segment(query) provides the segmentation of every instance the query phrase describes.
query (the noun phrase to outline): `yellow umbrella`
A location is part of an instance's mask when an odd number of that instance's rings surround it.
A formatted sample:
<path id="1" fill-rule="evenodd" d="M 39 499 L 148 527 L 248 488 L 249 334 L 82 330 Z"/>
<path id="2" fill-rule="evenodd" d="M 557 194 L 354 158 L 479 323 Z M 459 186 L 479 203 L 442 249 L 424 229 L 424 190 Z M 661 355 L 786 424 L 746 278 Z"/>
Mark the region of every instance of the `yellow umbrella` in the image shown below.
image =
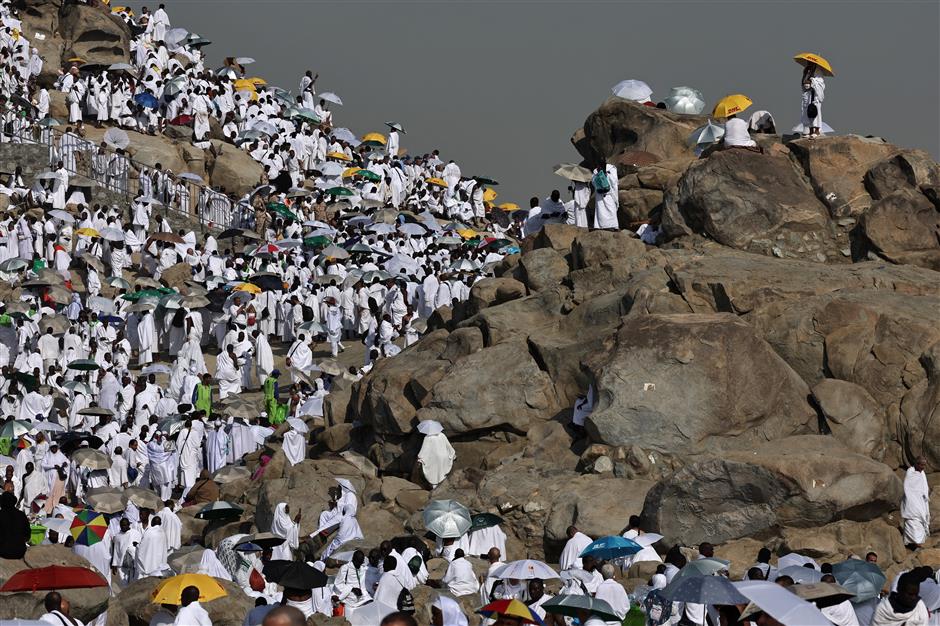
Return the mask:
<path id="1" fill-rule="evenodd" d="M 348 162 L 348 161 L 352 161 L 350 157 L 343 153 L 333 151 L 335 152 L 328 152 L 326 155 L 327 158 L 333 158 Z"/>
<path id="2" fill-rule="evenodd" d="M 387 142 L 385 136 L 379 133 L 373 132 L 365 135 L 362 139 L 363 142 L 374 141 L 372 142 L 377 142 L 385 146 Z"/>
<path id="3" fill-rule="evenodd" d="M 363 170 L 362 168 L 356 167 L 351 167 L 342 172 L 342 178 L 349 178 L 354 176 Z"/>
<path id="4" fill-rule="evenodd" d="M 181 591 L 190 586 L 195 586 L 200 590 L 199 602 L 205 602 L 224 597 L 228 595 L 223 586 L 214 578 L 205 574 L 187 573 L 175 576 L 165 580 L 152 593 L 151 598 L 153 603 L 160 604 L 181 605 Z"/>
<path id="5" fill-rule="evenodd" d="M 67 58 L 67 62 L 74 63 L 79 63 L 83 64 L 86 63 L 85 59 L 84 59 L 80 57 L 72 57 L 68 59 Z"/>
<path id="6" fill-rule="evenodd" d="M 804 52 L 797 55 L 793 58 L 796 62 L 805 67 L 809 64 L 812 63 L 816 65 L 821 69 L 823 74 L 827 76 L 835 76 L 830 63 L 824 58 L 813 53 Z"/>
<path id="7" fill-rule="evenodd" d="M 254 83 L 249 79 L 239 79 L 234 81 L 234 85 L 235 91 L 248 91 L 252 93 L 256 93 L 256 88 Z"/>
<path id="8" fill-rule="evenodd" d="M 428 184 L 437 186 L 443 188 L 447 188 L 448 186 L 447 182 L 440 178 L 429 178 L 425 180 Z"/>
<path id="9" fill-rule="evenodd" d="M 716 105 L 713 112 L 713 117 L 718 118 L 725 118 L 743 111 L 752 105 L 752 100 L 743 94 L 732 94 L 721 99 Z"/>
<path id="10" fill-rule="evenodd" d="M 131 8 L 124 6 L 115 6 L 111 8 L 113 13 L 117 13 L 124 12 L 131 16 L 135 15 L 133 10 Z"/>
<path id="11" fill-rule="evenodd" d="M 511 203 L 505 203 L 498 205 L 498 208 L 504 211 L 513 211 L 520 210 L 521 207 L 519 205 L 509 202 Z"/>
<path id="12" fill-rule="evenodd" d="M 479 234 L 475 230 L 471 229 L 460 229 L 456 231 L 458 235 L 465 239 L 471 239 L 477 236 Z"/>
<path id="13" fill-rule="evenodd" d="M 234 288 L 234 291 L 238 291 L 255 294 L 261 293 L 262 289 L 258 286 L 250 283 L 242 283 Z"/>
<path id="14" fill-rule="evenodd" d="M 498 196 L 497 192 L 491 188 L 487 188 L 484 192 L 484 196 L 483 197 L 484 201 L 491 202 Z"/>
<path id="15" fill-rule="evenodd" d="M 254 86 L 259 86 L 268 85 L 265 79 L 258 77 L 250 77 L 243 80 L 250 81 Z"/>
<path id="16" fill-rule="evenodd" d="M 100 233 L 96 229 L 88 227 L 83 227 L 85 228 L 80 228 L 75 231 L 75 234 L 80 235 L 91 237 L 100 237 Z"/>

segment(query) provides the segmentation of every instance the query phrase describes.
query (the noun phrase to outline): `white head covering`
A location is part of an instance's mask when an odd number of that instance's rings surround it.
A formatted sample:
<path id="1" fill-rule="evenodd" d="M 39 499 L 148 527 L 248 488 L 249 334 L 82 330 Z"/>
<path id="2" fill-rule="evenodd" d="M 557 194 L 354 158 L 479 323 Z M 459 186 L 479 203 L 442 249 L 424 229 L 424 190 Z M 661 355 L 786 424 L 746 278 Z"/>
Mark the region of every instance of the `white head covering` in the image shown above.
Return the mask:
<path id="1" fill-rule="evenodd" d="M 439 595 L 432 605 L 441 611 L 443 619 L 443 626 L 468 626 L 468 621 L 466 616 L 461 609 L 459 604 L 453 599 L 443 595 Z"/>
<path id="2" fill-rule="evenodd" d="M 662 574 L 656 574 L 652 576 L 651 582 L 653 589 L 660 589 L 664 588 L 667 584 L 666 576 Z"/>

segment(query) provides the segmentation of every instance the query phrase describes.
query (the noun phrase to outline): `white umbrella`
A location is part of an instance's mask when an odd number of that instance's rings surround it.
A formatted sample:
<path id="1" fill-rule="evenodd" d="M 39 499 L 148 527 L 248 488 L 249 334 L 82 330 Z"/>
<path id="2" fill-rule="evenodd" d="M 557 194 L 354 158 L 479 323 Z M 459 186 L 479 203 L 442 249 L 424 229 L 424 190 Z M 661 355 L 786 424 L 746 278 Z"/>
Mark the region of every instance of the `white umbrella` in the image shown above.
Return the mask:
<path id="1" fill-rule="evenodd" d="M 427 229 L 422 225 L 417 223 L 411 222 L 407 222 L 398 227 L 398 229 L 401 233 L 415 236 L 419 236 L 423 235 L 427 233 Z"/>
<path id="2" fill-rule="evenodd" d="M 644 81 L 632 79 L 622 81 L 611 88 L 615 96 L 625 99 L 640 102 L 644 102 L 648 100 L 652 94 L 652 90 Z"/>
<path id="3" fill-rule="evenodd" d="M 765 581 L 741 581 L 734 584 L 738 591 L 751 601 L 741 618 L 762 610 L 784 626 L 831 626 L 831 622 L 812 604 L 803 600 L 785 588 L 774 583 Z"/>
<path id="4" fill-rule="evenodd" d="M 330 161 L 323 164 L 319 169 L 323 177 L 333 177 L 341 175 L 345 168 L 341 164 L 334 161 Z"/>
<path id="5" fill-rule="evenodd" d="M 133 67 L 127 63 L 121 62 L 109 65 L 108 70 L 111 71 L 133 71 Z"/>
<path id="6" fill-rule="evenodd" d="M 776 574 L 778 578 L 782 576 L 788 576 L 797 584 L 808 584 L 821 582 L 823 574 L 819 571 L 810 567 L 792 565 L 778 570 Z"/>
<path id="7" fill-rule="evenodd" d="M 332 92 L 324 92 L 319 94 L 319 98 L 326 101 L 339 105 L 343 104 L 342 100 L 339 96 Z"/>
<path id="8" fill-rule="evenodd" d="M 389 606 L 383 603 L 373 602 L 369 603 L 355 609 L 347 610 L 345 617 L 351 626 L 374 626 L 381 623 L 386 616 L 397 611 L 397 608 Z"/>
<path id="9" fill-rule="evenodd" d="M 443 432 L 444 428 L 437 420 L 425 420 L 420 422 L 417 427 L 418 432 L 427 435 L 437 434 Z"/>
<path id="10" fill-rule="evenodd" d="M 175 46 L 186 40 L 190 33 L 185 28 L 173 28 L 165 32 L 163 37 L 163 41 L 171 46 Z"/>
<path id="11" fill-rule="evenodd" d="M 330 257 L 338 259 L 345 259 L 349 258 L 349 253 L 344 249 L 334 244 L 331 244 L 322 250 L 321 254 L 325 257 Z"/>
<path id="12" fill-rule="evenodd" d="M 309 432 L 309 428 L 304 421 L 297 418 L 290 418 L 286 420 L 289 425 L 295 430 L 299 433 L 304 434 Z"/>
<path id="13" fill-rule="evenodd" d="M 240 65 L 246 65 L 250 64 L 255 63 L 255 59 L 250 57 L 235 57 L 234 61 Z"/>
<path id="14" fill-rule="evenodd" d="M 127 148 L 130 143 L 129 137 L 125 131 L 117 128 L 110 128 L 105 133 L 103 137 L 104 142 L 112 148 L 123 149 Z"/>
<path id="15" fill-rule="evenodd" d="M 699 114 L 705 109 L 706 103 L 701 92 L 691 87 L 682 86 L 672 88 L 670 95 L 664 100 L 668 111 L 684 114 Z"/>
<path id="16" fill-rule="evenodd" d="M 125 239 L 125 235 L 123 231 L 117 228 L 111 227 L 105 227 L 100 230 L 99 233 L 103 239 L 115 242 L 123 242 Z"/>
<path id="17" fill-rule="evenodd" d="M 185 172 L 178 175 L 179 179 L 190 181 L 198 183 L 204 183 L 203 178 L 197 174 L 189 172 Z"/>
<path id="18" fill-rule="evenodd" d="M 390 234 L 396 230 L 394 225 L 390 224 L 382 223 L 373 224 L 365 229 L 371 232 L 378 234 Z"/>
<path id="19" fill-rule="evenodd" d="M 156 374 L 170 374 L 171 370 L 167 365 L 158 363 L 150 365 L 142 369 L 141 372 L 143 375 Z"/>
<path id="20" fill-rule="evenodd" d="M 814 559 L 794 552 L 792 552 L 779 558 L 777 568 L 781 570 L 791 566 L 802 566 L 808 564 L 812 565 L 816 570 L 820 569 L 817 563 Z"/>
<path id="21" fill-rule="evenodd" d="M 335 478 L 335 481 L 344 489 L 352 493 L 356 493 L 356 490 L 354 486 L 348 479 L 344 478 Z"/>
<path id="22" fill-rule="evenodd" d="M 694 130 L 687 139 L 687 144 L 691 146 L 706 145 L 718 142 L 725 135 L 725 130 L 723 126 L 708 120 L 706 124 Z"/>
<path id="23" fill-rule="evenodd" d="M 503 579 L 529 580 L 536 579 L 551 579 L 560 577 L 553 569 L 543 562 L 535 560 L 519 560 L 508 563 L 494 572 L 493 577 Z"/>
<path id="24" fill-rule="evenodd" d="M 87 301 L 86 306 L 91 309 L 101 313 L 110 314 L 114 313 L 115 309 L 115 305 L 114 301 L 108 298 L 97 296 L 91 296 Z"/>
<path id="25" fill-rule="evenodd" d="M 49 216 L 64 222 L 71 224 L 75 222 L 74 217 L 65 211 L 59 209 L 55 209 L 48 212 Z"/>
<path id="26" fill-rule="evenodd" d="M 333 129 L 332 134 L 334 138 L 340 141 L 353 142 L 358 141 L 358 139 L 354 133 L 350 129 L 343 127 Z"/>

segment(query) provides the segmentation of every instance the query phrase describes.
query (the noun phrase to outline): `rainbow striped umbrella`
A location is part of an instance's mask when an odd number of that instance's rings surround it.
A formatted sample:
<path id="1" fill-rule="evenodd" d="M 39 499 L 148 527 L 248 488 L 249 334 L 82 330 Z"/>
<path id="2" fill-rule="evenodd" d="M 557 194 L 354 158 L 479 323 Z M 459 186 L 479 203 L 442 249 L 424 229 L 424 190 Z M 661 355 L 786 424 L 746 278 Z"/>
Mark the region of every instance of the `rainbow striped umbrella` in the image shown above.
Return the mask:
<path id="1" fill-rule="evenodd" d="M 108 523 L 103 515 L 91 509 L 82 509 L 73 520 L 70 528 L 70 532 L 76 544 L 80 545 L 91 546 L 101 541 L 108 529 Z"/>

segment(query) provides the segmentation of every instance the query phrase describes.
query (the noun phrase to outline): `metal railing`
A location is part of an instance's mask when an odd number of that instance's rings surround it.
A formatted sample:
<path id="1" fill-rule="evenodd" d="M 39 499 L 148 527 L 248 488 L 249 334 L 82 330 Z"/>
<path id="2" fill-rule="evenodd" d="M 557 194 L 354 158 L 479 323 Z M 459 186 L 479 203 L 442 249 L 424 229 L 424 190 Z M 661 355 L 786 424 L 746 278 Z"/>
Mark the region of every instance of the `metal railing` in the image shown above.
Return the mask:
<path id="1" fill-rule="evenodd" d="M 49 151 L 48 166 L 54 169 L 60 160 L 70 175 L 84 177 L 99 187 L 124 198 L 128 204 L 140 194 L 154 198 L 168 211 L 189 219 L 197 219 L 204 228 L 219 228 L 248 227 L 253 220 L 253 212 L 249 206 L 194 180 L 180 177 L 166 170 L 157 170 L 154 164 L 144 164 L 116 151 L 109 147 L 97 144 L 74 133 L 66 133 L 54 127 L 31 124 L 13 128 L 0 134 L 0 142 L 45 145 Z M 83 187 L 80 181 L 72 181 L 73 186 Z"/>

